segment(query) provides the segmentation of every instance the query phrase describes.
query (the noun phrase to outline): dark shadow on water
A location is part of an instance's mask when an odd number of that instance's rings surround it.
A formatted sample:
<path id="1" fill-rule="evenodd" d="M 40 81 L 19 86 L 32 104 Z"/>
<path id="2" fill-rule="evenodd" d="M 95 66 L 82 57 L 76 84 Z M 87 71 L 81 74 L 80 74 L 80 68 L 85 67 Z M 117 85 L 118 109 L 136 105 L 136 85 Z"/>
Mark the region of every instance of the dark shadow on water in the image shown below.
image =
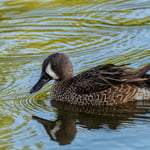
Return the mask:
<path id="1" fill-rule="evenodd" d="M 59 143 L 59 145 L 66 145 L 71 143 L 75 137 L 75 136 L 77 132 L 76 125 L 78 124 L 84 128 L 91 129 L 99 129 L 104 127 L 104 125 L 107 125 L 110 130 L 115 130 L 121 123 L 125 123 L 126 122 L 130 124 L 134 123 L 134 120 L 139 117 L 144 118 L 145 117 L 140 114 L 145 114 L 150 112 L 150 101 L 145 102 L 140 104 L 134 103 L 129 103 L 125 105 L 106 107 L 88 107 L 74 106 L 63 103 L 52 101 L 51 103 L 53 107 L 55 107 L 57 111 L 57 118 L 55 121 L 47 120 L 46 119 L 35 116 L 33 116 L 33 118 L 43 125 L 48 135 L 50 136 L 51 140 L 55 141 Z"/>

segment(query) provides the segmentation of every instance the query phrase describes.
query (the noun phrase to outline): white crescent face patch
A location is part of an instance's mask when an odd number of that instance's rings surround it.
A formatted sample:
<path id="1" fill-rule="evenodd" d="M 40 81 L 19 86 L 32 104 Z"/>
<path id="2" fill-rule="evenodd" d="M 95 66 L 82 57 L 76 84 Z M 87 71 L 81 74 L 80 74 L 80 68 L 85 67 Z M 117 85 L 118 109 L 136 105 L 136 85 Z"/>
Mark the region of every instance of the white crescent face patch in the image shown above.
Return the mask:
<path id="1" fill-rule="evenodd" d="M 50 62 L 46 68 L 46 73 L 52 77 L 52 78 L 56 80 L 57 79 L 59 79 L 55 72 L 52 70 L 51 66 Z"/>
<path id="2" fill-rule="evenodd" d="M 60 120 L 58 121 L 57 121 L 53 129 L 52 128 L 49 132 L 54 140 L 57 140 L 56 134 L 58 130 L 59 131 L 61 127 L 60 127 L 62 123 Z"/>

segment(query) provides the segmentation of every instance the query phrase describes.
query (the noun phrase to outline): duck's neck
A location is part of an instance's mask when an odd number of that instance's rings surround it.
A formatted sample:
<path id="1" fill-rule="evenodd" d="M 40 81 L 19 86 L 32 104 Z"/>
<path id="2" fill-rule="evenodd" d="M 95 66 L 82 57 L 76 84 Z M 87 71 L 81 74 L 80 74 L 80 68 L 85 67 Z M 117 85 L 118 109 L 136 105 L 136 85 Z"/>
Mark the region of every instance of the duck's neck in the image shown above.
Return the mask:
<path id="1" fill-rule="evenodd" d="M 70 70 L 64 71 L 62 77 L 62 79 L 60 80 L 64 81 L 68 80 L 73 77 L 73 70 L 71 68 Z"/>
<path id="2" fill-rule="evenodd" d="M 67 79 L 63 80 L 55 80 L 51 90 L 51 94 L 52 98 L 59 98 L 59 96 L 63 96 L 65 92 L 66 92 L 69 87 L 71 83 L 70 84 L 70 79 Z"/>
<path id="3" fill-rule="evenodd" d="M 55 80 L 55 81 L 52 88 L 52 92 L 53 94 L 51 95 L 60 95 L 64 94 L 69 87 L 71 83 L 72 80 L 71 80 L 73 76 L 73 70 L 71 66 L 69 67 L 67 68 L 69 69 L 63 70 L 62 71 L 63 74 L 62 74 L 60 79 L 59 80 Z"/>
<path id="4" fill-rule="evenodd" d="M 58 84 L 60 86 L 64 85 L 67 86 L 65 85 L 70 84 L 71 80 L 73 76 L 73 75 L 69 76 L 65 76 L 65 78 L 59 80 L 55 80 L 54 84 Z"/>

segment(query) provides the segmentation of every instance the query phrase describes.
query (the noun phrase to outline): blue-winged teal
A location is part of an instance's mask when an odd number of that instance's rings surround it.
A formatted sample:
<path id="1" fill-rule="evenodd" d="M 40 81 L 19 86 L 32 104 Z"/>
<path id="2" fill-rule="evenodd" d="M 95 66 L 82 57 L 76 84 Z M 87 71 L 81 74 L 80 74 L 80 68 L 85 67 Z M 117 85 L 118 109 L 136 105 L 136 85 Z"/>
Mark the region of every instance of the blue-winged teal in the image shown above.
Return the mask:
<path id="1" fill-rule="evenodd" d="M 146 74 L 147 71 L 150 70 L 150 64 L 147 65 L 135 71 L 131 71 L 131 68 L 129 68 L 124 65 L 116 65 L 112 64 L 100 65 L 92 68 L 84 72 L 79 74 L 80 75 L 73 76 L 73 69 L 72 64 L 67 55 L 60 53 L 54 53 L 47 57 L 43 62 L 41 76 L 39 80 L 31 90 L 30 93 L 32 93 L 39 90 L 44 84 L 53 79 L 55 80 L 54 84 L 51 91 L 51 99 L 56 101 L 60 101 L 76 105 L 89 105 L 93 106 L 108 105 L 122 104 L 131 101 L 139 100 L 150 99 L 150 75 Z"/>

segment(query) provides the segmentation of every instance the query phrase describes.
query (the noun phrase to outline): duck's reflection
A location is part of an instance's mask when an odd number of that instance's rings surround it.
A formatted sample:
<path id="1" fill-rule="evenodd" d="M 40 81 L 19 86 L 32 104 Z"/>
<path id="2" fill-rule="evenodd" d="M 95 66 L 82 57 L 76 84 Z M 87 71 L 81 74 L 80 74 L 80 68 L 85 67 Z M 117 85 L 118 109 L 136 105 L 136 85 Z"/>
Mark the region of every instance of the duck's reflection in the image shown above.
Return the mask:
<path id="1" fill-rule="evenodd" d="M 82 127 L 90 129 L 96 129 L 103 128 L 105 124 L 106 125 L 111 129 L 117 129 L 118 126 L 125 122 L 132 123 L 138 114 L 143 114 L 149 112 L 150 101 L 148 105 L 145 104 L 139 105 L 132 103 L 125 105 L 118 106 L 114 107 L 86 107 L 72 106 L 67 104 L 61 103 L 52 102 L 52 106 L 53 106 L 58 109 L 57 110 L 57 119 L 54 121 L 48 120 L 35 116 L 33 116 L 33 118 L 43 125 L 46 131 L 53 141 L 57 141 L 60 145 L 64 145 L 69 144 L 72 142 L 75 137 L 76 133 L 77 133 L 76 124 L 82 125 Z"/>
<path id="2" fill-rule="evenodd" d="M 76 123 L 75 119 L 58 119 L 54 121 L 47 120 L 36 116 L 33 116 L 33 119 L 35 119 L 44 126 L 45 129 L 48 134 L 51 138 L 51 140 L 56 141 L 61 145 L 63 145 L 70 144 L 73 139 L 74 139 L 76 132 Z"/>

